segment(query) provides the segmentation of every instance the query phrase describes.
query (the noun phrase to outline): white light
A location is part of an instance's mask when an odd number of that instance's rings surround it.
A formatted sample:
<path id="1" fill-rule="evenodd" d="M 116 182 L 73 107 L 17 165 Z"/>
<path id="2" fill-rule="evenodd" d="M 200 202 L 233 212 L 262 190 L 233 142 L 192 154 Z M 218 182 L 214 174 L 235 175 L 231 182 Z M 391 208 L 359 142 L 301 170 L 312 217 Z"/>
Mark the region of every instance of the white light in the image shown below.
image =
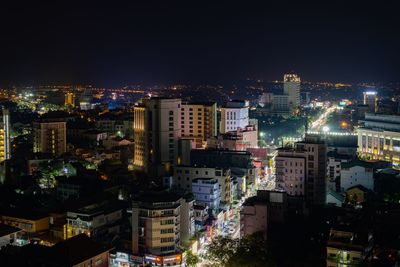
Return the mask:
<path id="1" fill-rule="evenodd" d="M 322 130 L 324 131 L 322 132 L 326 132 L 325 133 L 329 131 L 330 130 L 328 126 L 323 126 Z"/>
<path id="2" fill-rule="evenodd" d="M 368 91 L 364 93 L 367 95 L 375 95 L 378 93 L 374 91 Z"/>

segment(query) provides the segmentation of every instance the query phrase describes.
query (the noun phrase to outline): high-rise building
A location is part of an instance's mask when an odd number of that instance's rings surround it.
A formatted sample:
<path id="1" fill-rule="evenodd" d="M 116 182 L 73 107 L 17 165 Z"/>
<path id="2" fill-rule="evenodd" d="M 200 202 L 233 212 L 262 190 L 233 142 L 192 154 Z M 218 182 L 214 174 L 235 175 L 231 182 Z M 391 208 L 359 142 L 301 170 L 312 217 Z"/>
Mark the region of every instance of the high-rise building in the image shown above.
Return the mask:
<path id="1" fill-rule="evenodd" d="M 322 205 L 325 203 L 326 191 L 326 163 L 327 145 L 317 136 L 313 136 L 307 135 L 304 141 L 295 143 L 295 148 L 282 148 L 278 150 L 278 153 L 275 159 L 276 171 L 276 181 L 279 186 L 287 191 L 288 195 L 300 196 L 304 196 L 309 204 Z"/>
<path id="2" fill-rule="evenodd" d="M 75 107 L 75 94 L 72 92 L 69 92 L 65 93 L 65 106 Z"/>
<path id="3" fill-rule="evenodd" d="M 2 114 L 0 124 L 0 162 L 1 162 L 10 158 L 11 157 L 10 150 L 10 131 L 9 112 L 7 109 L 3 109 L 2 111 L 1 109 Z"/>
<path id="4" fill-rule="evenodd" d="M 300 106 L 300 92 L 301 82 L 300 78 L 301 77 L 296 74 L 285 74 L 284 77 L 284 94 L 289 96 L 288 97 L 288 105 L 291 111 L 295 110 L 296 108 Z"/>
<path id="5" fill-rule="evenodd" d="M 249 101 L 229 101 L 225 106 L 221 108 L 221 121 L 220 132 L 225 133 L 231 131 L 235 131 L 239 129 L 244 129 L 249 123 Z"/>
<path id="6" fill-rule="evenodd" d="M 187 200 L 176 194 L 164 192 L 149 192 L 138 196 L 134 199 L 132 207 L 132 251 L 134 255 L 144 256 L 144 261 L 148 263 L 164 265 L 175 264 L 180 264 L 182 259 L 179 247 L 187 242 L 194 233 L 194 223 L 193 200 Z"/>
<path id="7" fill-rule="evenodd" d="M 55 156 L 61 155 L 66 152 L 66 122 L 54 119 L 43 119 L 33 123 L 33 137 L 34 135 L 33 146 L 34 144 L 33 150 L 35 153 L 39 152 L 52 154 Z"/>
<path id="8" fill-rule="evenodd" d="M 369 112 L 376 113 L 378 109 L 378 99 L 377 92 L 375 91 L 367 91 L 363 93 L 363 104 L 368 106 L 368 108 Z"/>
<path id="9" fill-rule="evenodd" d="M 196 140 L 197 147 L 201 147 L 204 143 L 208 139 L 217 135 L 217 104 L 214 102 L 207 103 L 182 103 L 181 110 L 181 136 L 183 137 L 190 138 Z"/>
<path id="10" fill-rule="evenodd" d="M 157 98 L 150 98 L 148 99 L 142 99 L 141 103 L 134 107 L 134 138 L 135 142 L 134 161 L 134 166 L 136 168 L 155 175 L 160 176 L 170 172 L 172 166 L 179 162 L 178 155 L 178 141 L 181 136 L 181 99 Z"/>

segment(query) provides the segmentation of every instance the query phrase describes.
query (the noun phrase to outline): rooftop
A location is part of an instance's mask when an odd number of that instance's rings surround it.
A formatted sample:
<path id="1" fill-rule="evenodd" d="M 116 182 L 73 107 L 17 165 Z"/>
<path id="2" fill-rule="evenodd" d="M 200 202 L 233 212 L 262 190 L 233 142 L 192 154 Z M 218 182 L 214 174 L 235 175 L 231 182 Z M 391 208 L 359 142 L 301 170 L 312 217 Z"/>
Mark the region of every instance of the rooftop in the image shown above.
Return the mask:
<path id="1" fill-rule="evenodd" d="M 1 237 L 11 234 L 21 231 L 21 230 L 22 229 L 18 228 L 11 226 L 3 224 L 0 223 L 0 237 Z"/>

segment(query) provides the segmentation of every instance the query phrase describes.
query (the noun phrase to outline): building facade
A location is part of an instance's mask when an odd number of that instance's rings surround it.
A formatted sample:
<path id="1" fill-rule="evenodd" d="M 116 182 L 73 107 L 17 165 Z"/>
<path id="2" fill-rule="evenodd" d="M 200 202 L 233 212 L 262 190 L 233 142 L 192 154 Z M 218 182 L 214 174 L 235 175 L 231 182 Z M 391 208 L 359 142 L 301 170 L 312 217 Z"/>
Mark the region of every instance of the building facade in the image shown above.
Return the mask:
<path id="1" fill-rule="evenodd" d="M 375 91 L 365 91 L 367 92 L 363 92 L 363 104 L 368 106 L 368 111 L 374 113 L 378 111 L 378 99 L 377 92 Z"/>
<path id="2" fill-rule="evenodd" d="M 249 123 L 249 101 L 230 101 L 225 106 L 221 108 L 221 116 L 220 133 L 225 133 L 231 131 L 235 131 L 238 129 L 244 129 Z"/>
<path id="3" fill-rule="evenodd" d="M 305 196 L 306 200 L 309 204 L 320 205 L 324 205 L 326 200 L 326 165 L 327 145 L 317 136 L 307 135 L 304 141 L 295 143 L 295 148 L 283 148 L 278 150 L 278 153 L 275 159 L 276 175 L 277 184 L 284 189 L 291 195 Z"/>
<path id="4" fill-rule="evenodd" d="M 134 107 L 134 138 L 135 142 L 134 157 L 134 168 L 159 176 L 169 173 L 174 165 L 178 162 L 178 141 L 181 136 L 181 99 L 155 98 L 150 98 L 148 99 L 142 99 L 142 103 Z"/>
<path id="5" fill-rule="evenodd" d="M 56 156 L 60 156 L 66 152 L 66 121 L 55 121 L 43 120 L 41 121 L 33 123 L 33 141 L 34 145 L 33 150 L 35 153 L 39 152 L 52 154 Z"/>
<path id="6" fill-rule="evenodd" d="M 194 226 L 193 201 L 188 201 L 175 194 L 162 192 L 164 193 L 148 193 L 140 195 L 133 201 L 132 212 L 132 251 L 134 255 L 143 255 L 145 262 L 161 264 L 168 263 L 163 261 L 168 255 L 180 255 L 179 247 L 184 240 L 182 236 L 186 236 L 185 239 L 190 238 L 194 231 Z M 180 264 L 181 257 L 175 262 L 169 262 L 172 264 Z M 191 203 L 191 205 L 186 204 Z"/>
<path id="7" fill-rule="evenodd" d="M 6 109 L 2 109 L 1 113 L 2 112 L 0 124 L 0 162 L 1 162 L 5 160 L 10 159 L 11 155 L 10 148 L 10 124 L 9 111 Z"/>
<path id="8" fill-rule="evenodd" d="M 358 129 L 358 152 L 359 156 L 369 159 L 382 160 L 390 162 L 396 165 L 400 165 L 400 116 L 396 115 L 387 115 L 366 113 L 365 116 L 364 125 Z"/>
<path id="9" fill-rule="evenodd" d="M 206 206 L 212 209 L 219 209 L 221 198 L 221 193 L 220 186 L 217 179 L 213 178 L 197 178 L 192 181 L 192 192 L 194 196 L 196 204 Z"/>
<path id="10" fill-rule="evenodd" d="M 284 94 L 288 96 L 288 105 L 290 110 L 292 111 L 296 109 L 300 106 L 300 92 L 301 82 L 300 78 L 301 77 L 296 74 L 285 74 L 284 77 Z"/>
<path id="11" fill-rule="evenodd" d="M 181 136 L 185 138 L 191 138 L 195 140 L 197 147 L 202 147 L 207 139 L 213 137 L 217 135 L 217 105 L 214 101 L 209 103 L 183 103 L 181 106 Z"/>
<path id="12" fill-rule="evenodd" d="M 220 188 L 221 201 L 228 204 L 232 203 L 233 199 L 232 187 L 231 174 L 230 169 L 202 167 L 192 166 L 178 166 L 174 169 L 173 182 L 173 186 L 177 188 L 183 189 L 188 191 L 193 192 L 193 180 L 200 178 L 209 178 L 217 180 Z"/>

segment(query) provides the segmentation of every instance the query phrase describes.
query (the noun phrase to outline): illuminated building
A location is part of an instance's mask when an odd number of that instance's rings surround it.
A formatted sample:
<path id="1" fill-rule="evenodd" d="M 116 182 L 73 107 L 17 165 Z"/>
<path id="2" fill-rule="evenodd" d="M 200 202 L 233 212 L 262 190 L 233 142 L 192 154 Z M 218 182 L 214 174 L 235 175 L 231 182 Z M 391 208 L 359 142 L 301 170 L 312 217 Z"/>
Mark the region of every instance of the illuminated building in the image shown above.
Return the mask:
<path id="1" fill-rule="evenodd" d="M 284 94 L 289 96 L 288 97 L 288 105 L 291 111 L 295 110 L 296 108 L 300 106 L 300 92 L 301 82 L 300 78 L 301 77 L 296 74 L 285 74 L 284 77 Z"/>
<path id="2" fill-rule="evenodd" d="M 194 221 L 193 200 L 187 200 L 176 194 L 164 192 L 149 192 L 139 195 L 134 199 L 132 207 L 132 251 L 134 255 L 139 255 L 144 256 L 145 263 L 160 264 L 180 264 L 182 259 L 179 247 L 187 242 L 194 233 Z"/>
<path id="3" fill-rule="evenodd" d="M 374 114 L 366 113 L 363 127 L 358 128 L 358 152 L 359 156 L 369 159 L 382 160 L 390 162 L 396 165 L 400 165 L 400 116 L 396 115 L 392 115 Z"/>
<path id="4" fill-rule="evenodd" d="M 44 153 L 49 153 L 58 156 L 64 154 L 66 151 L 66 122 L 57 120 L 47 119 L 43 119 L 33 123 L 33 150 L 35 154 L 39 152 Z"/>
<path id="5" fill-rule="evenodd" d="M 198 147 L 201 147 L 203 143 L 209 138 L 213 137 L 217 135 L 217 105 L 214 101 L 209 103 L 182 103 L 181 110 L 181 125 L 182 137 L 194 138 Z"/>
<path id="6" fill-rule="evenodd" d="M 116 202 L 110 202 L 104 201 L 99 203 L 93 203 L 86 205 L 84 205 L 75 210 L 68 211 L 67 214 L 66 237 L 69 238 L 83 233 L 90 237 L 100 237 L 105 236 L 108 234 L 114 233 L 114 234 L 119 232 L 119 227 L 118 223 L 122 218 L 122 207 Z"/>
<path id="7" fill-rule="evenodd" d="M 67 92 L 65 95 L 65 106 L 68 106 L 75 107 L 75 97 L 74 93 L 70 92 Z"/>
<path id="8" fill-rule="evenodd" d="M 219 134 L 216 138 L 209 139 L 207 143 L 207 148 L 218 148 L 231 150 L 242 151 L 246 150 L 250 148 L 254 148 L 258 147 L 258 130 L 256 125 L 249 125 L 242 129 L 238 129 L 235 131 L 230 131 L 223 134 Z"/>
<path id="9" fill-rule="evenodd" d="M 36 214 L 19 210 L 15 210 L 1 214 L 0 215 L 0 223 L 19 228 L 23 231 L 27 233 L 35 233 L 45 231 L 49 229 L 49 216 L 46 215 Z"/>
<path id="10" fill-rule="evenodd" d="M 10 152 L 10 131 L 9 112 L 7 109 L 3 109 L 2 112 L 2 117 L 1 115 L 2 120 L 0 122 L 0 162 L 1 162 L 10 158 L 11 157 Z"/>
<path id="11" fill-rule="evenodd" d="M 220 129 L 220 133 L 225 133 L 230 131 L 234 131 L 238 129 L 244 129 L 249 123 L 249 101 L 229 101 L 225 106 L 221 108 L 221 116 Z"/>
<path id="12" fill-rule="evenodd" d="M 219 209 L 220 202 L 221 198 L 221 193 L 220 186 L 217 179 L 213 178 L 197 178 L 192 181 L 192 192 L 194 196 L 196 204 L 206 206 L 212 209 Z"/>
<path id="13" fill-rule="evenodd" d="M 343 224 L 333 227 L 330 231 L 326 248 L 327 252 L 327 258 L 326 265 L 327 267 L 346 266 L 369 266 L 372 257 L 373 237 L 371 233 L 363 229 L 363 225 Z"/>
<path id="14" fill-rule="evenodd" d="M 162 175 L 170 172 L 172 167 L 178 162 L 178 141 L 181 136 L 181 99 L 155 98 L 148 99 L 142 99 L 142 103 L 134 107 L 134 122 L 133 126 L 134 130 L 135 149 L 134 154 L 134 164 L 135 168 L 150 173 L 157 175 Z"/>
<path id="15" fill-rule="evenodd" d="M 363 93 L 363 104 L 368 106 L 370 112 L 374 113 L 377 112 L 378 108 L 378 99 L 377 92 L 375 91 L 367 91 Z"/>
<path id="16" fill-rule="evenodd" d="M 232 187 L 231 180 L 231 174 L 230 169 L 214 168 L 210 167 L 192 166 L 178 166 L 174 169 L 173 182 L 173 186 L 176 188 L 193 191 L 193 180 L 200 178 L 212 178 L 217 180 L 219 184 L 220 188 L 221 202 L 228 204 L 232 203 L 233 197 L 231 187 Z"/>
<path id="17" fill-rule="evenodd" d="M 305 196 L 307 202 L 311 204 L 321 205 L 325 204 L 326 192 L 326 167 L 327 145 L 317 136 L 307 135 L 305 141 L 297 142 L 294 148 L 282 148 L 278 149 L 278 153 L 275 159 L 276 175 L 276 182 L 278 186 L 286 190 L 289 195 L 300 196 Z"/>

